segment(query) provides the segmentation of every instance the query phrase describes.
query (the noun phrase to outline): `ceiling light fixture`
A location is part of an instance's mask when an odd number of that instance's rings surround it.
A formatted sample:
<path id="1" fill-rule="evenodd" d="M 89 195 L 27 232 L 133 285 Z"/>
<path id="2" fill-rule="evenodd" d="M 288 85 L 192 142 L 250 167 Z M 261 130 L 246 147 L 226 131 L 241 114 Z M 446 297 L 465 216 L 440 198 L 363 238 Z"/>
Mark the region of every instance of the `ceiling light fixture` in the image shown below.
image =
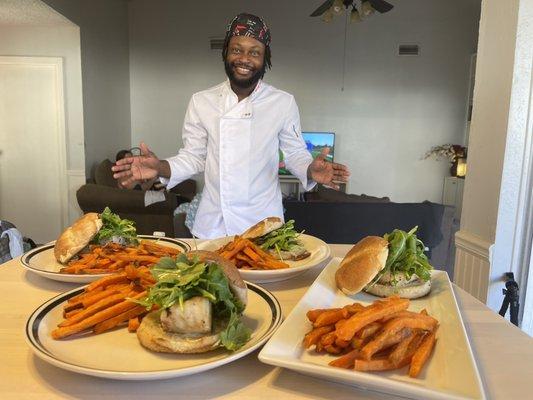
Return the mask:
<path id="1" fill-rule="evenodd" d="M 373 15 L 376 11 L 380 13 L 385 13 L 391 10 L 395 6 L 383 0 L 326 0 L 309 16 L 313 17 L 322 16 L 323 22 L 330 22 L 334 16 L 341 16 L 345 11 L 350 14 L 350 22 L 359 22 Z"/>

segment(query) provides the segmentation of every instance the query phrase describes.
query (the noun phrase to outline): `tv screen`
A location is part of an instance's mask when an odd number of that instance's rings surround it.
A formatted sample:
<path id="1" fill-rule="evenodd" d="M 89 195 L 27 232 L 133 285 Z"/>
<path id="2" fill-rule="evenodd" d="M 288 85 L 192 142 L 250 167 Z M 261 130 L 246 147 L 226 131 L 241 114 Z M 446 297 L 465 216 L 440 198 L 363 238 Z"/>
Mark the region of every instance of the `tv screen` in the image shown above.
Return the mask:
<path id="1" fill-rule="evenodd" d="M 312 154 L 313 158 L 320 154 L 323 148 L 327 147 L 331 148 L 330 149 L 327 159 L 332 162 L 334 158 L 335 134 L 332 132 L 302 132 L 303 137 L 306 144 L 307 150 Z M 290 172 L 285 168 L 285 164 L 283 160 L 283 155 L 281 151 L 278 153 L 280 154 L 279 173 L 281 175 L 290 175 Z"/>

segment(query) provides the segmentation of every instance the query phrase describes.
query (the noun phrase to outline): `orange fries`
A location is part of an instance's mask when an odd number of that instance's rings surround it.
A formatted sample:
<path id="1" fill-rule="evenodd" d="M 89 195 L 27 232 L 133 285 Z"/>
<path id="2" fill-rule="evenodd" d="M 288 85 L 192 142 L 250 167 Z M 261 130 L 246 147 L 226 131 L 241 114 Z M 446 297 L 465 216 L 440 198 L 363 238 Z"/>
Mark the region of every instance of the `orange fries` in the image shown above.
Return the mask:
<path id="1" fill-rule="evenodd" d="M 314 328 L 305 335 L 303 342 L 305 348 L 315 347 L 316 352 L 325 352 L 342 356 L 330 362 L 331 366 L 360 371 L 382 371 L 402 368 L 409 365 L 409 376 L 417 378 L 435 346 L 438 321 L 427 314 L 425 310 L 419 313 L 408 311 L 409 301 L 398 297 L 390 297 L 366 306 L 356 303 L 340 308 L 309 310 L 306 315 Z"/>
<path id="2" fill-rule="evenodd" d="M 145 240 L 141 240 L 140 245 L 133 247 L 127 247 L 112 242 L 103 246 L 97 245 L 92 245 L 89 247 L 90 251 L 83 253 L 76 259 L 71 260 L 60 272 L 67 274 L 92 274 L 113 273 L 123 271 L 128 265 L 145 266 L 150 266 L 158 262 L 161 257 L 174 257 L 182 252 L 178 249 L 169 247 Z"/>
<path id="3" fill-rule="evenodd" d="M 249 240 L 235 235 L 235 239 L 219 249 L 217 251 L 222 257 L 235 263 L 236 267 L 241 269 L 258 270 L 268 270 L 289 268 L 289 264 L 276 259 Z"/>
<path id="4" fill-rule="evenodd" d="M 155 281 L 147 267 L 136 267 L 128 265 L 123 273 L 113 275 L 102 278 L 87 286 L 83 292 L 69 299 L 64 307 L 64 319 L 51 334 L 54 339 L 61 339 L 79 333 L 91 330 L 96 334 L 104 332 L 122 324 L 127 324 L 129 332 L 135 332 L 141 319 L 148 311 L 145 307 L 139 305 L 131 300 L 143 298 Z"/>

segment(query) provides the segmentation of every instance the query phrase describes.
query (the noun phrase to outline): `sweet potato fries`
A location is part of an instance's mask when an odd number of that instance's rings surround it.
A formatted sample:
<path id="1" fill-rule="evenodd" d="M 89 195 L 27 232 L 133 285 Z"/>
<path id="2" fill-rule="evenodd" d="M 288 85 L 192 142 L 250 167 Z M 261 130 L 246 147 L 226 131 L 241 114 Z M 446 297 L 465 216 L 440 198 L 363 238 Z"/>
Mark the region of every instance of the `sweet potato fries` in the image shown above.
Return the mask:
<path id="1" fill-rule="evenodd" d="M 127 323 L 129 331 L 135 331 L 139 324 L 140 320 L 149 310 L 131 300 L 145 297 L 148 290 L 155 282 L 148 268 L 143 266 L 137 267 L 130 264 L 125 267 L 124 272 L 104 277 L 88 285 L 83 292 L 69 299 L 65 305 L 63 314 L 65 318 L 51 334 L 54 339 L 62 339 L 81 332 L 90 331 L 97 334 L 107 331 L 119 325 Z"/>
<path id="2" fill-rule="evenodd" d="M 430 355 L 435 344 L 438 321 L 424 311 L 417 313 L 407 311 L 409 300 L 396 297 L 390 297 L 367 306 L 357 303 L 340 308 L 309 310 L 307 316 L 314 328 L 305 336 L 303 343 L 306 349 L 315 346 L 315 352 L 326 352 L 343 356 L 330 362 L 331 366 L 360 371 L 380 371 L 397 369 L 409 365 L 409 376 L 417 377 Z"/>
<path id="3" fill-rule="evenodd" d="M 88 252 L 83 253 L 76 259 L 70 261 L 67 266 L 60 270 L 61 273 L 70 274 L 93 274 L 114 273 L 124 271 L 128 265 L 145 266 L 149 266 L 159 261 L 160 257 L 174 257 L 182 252 L 178 249 L 145 240 L 141 240 L 140 244 L 135 247 L 127 247 L 111 242 L 103 246 L 97 245 L 91 245 Z"/>
<path id="4" fill-rule="evenodd" d="M 253 243 L 253 242 L 235 235 L 235 239 L 219 249 L 217 251 L 222 257 L 235 263 L 236 267 L 241 269 L 258 270 L 268 270 L 289 268 L 288 264 L 277 259 L 272 256 Z"/>

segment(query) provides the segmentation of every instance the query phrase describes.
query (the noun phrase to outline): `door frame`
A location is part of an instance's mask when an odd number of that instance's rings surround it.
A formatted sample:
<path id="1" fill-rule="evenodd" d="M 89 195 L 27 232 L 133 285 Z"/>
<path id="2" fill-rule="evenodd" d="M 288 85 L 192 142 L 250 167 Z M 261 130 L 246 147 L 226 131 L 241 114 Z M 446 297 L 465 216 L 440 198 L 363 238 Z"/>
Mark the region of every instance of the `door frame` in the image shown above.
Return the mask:
<path id="1" fill-rule="evenodd" d="M 68 195 L 67 172 L 66 130 L 64 87 L 65 79 L 63 69 L 63 57 L 57 57 L 19 56 L 0 56 L 0 64 L 5 65 L 17 65 L 41 67 L 50 67 L 54 69 L 56 102 L 57 106 L 56 108 L 57 134 L 55 138 L 49 138 L 55 141 L 58 148 L 58 154 L 59 188 L 61 227 L 63 230 L 67 226 L 68 216 Z"/>

